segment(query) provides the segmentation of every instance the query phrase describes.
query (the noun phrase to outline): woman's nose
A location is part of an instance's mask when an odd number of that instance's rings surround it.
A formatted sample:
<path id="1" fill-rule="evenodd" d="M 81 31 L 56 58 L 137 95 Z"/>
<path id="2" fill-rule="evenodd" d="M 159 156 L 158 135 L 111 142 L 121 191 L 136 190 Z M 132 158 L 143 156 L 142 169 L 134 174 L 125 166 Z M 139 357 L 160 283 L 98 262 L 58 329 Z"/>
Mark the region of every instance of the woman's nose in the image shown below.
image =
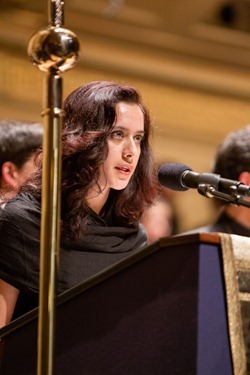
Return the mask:
<path id="1" fill-rule="evenodd" d="M 124 147 L 123 154 L 125 158 L 129 159 L 133 158 L 134 155 L 136 151 L 136 146 L 134 140 L 135 139 L 128 139 L 125 144 Z"/>

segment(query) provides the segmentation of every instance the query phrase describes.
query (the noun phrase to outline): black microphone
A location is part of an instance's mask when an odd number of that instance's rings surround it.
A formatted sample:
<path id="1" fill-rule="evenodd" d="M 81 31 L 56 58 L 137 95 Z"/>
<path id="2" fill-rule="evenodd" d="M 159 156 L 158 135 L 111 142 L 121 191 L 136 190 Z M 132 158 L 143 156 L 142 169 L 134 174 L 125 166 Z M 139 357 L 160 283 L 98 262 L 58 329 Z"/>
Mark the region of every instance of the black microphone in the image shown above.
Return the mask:
<path id="1" fill-rule="evenodd" d="M 184 191 L 190 188 L 199 188 L 200 185 L 206 185 L 213 186 L 215 190 L 224 193 L 230 194 L 233 192 L 237 192 L 237 194 L 243 195 L 250 196 L 250 186 L 244 184 L 239 181 L 231 180 L 220 177 L 220 175 L 211 173 L 204 173 L 200 174 L 195 172 L 189 167 L 183 164 L 177 163 L 168 163 L 162 165 L 159 169 L 158 174 L 158 178 L 161 185 L 177 191 Z"/>

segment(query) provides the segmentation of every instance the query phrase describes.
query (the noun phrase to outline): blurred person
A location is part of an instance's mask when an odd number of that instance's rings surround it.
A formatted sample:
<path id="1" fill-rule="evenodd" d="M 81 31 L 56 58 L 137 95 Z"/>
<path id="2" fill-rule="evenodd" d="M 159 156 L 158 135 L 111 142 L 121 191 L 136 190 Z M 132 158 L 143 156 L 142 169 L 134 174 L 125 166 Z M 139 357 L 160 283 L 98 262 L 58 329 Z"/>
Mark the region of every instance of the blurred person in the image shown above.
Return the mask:
<path id="1" fill-rule="evenodd" d="M 73 91 L 66 99 L 63 107 L 65 114 L 62 121 L 62 170 L 60 264 L 57 275 L 56 286 L 56 294 L 62 293 L 134 252 L 139 251 L 147 245 L 146 233 L 140 221 L 143 212 L 154 200 L 158 191 L 155 160 L 150 144 L 150 136 L 152 128 L 149 112 L 143 103 L 140 95 L 135 88 L 113 82 L 97 81 L 82 85 Z M 18 195 L 7 202 L 0 215 L 0 327 L 38 305 L 39 285 L 41 196 L 42 186 L 42 163 L 37 167 L 37 172 L 22 188 Z M 38 154 L 37 160 L 43 160 L 41 150 Z"/>
<path id="2" fill-rule="evenodd" d="M 220 175 L 222 178 L 239 181 L 246 185 L 250 185 L 250 124 L 244 127 L 228 134 L 223 141 L 218 147 L 215 156 L 213 164 L 212 173 Z M 217 220 L 212 224 L 193 230 L 191 232 L 220 232 L 250 237 L 250 208 L 241 205 L 238 206 L 216 198 L 212 198 L 213 203 L 218 215 Z"/>
<path id="3" fill-rule="evenodd" d="M 35 169 L 34 160 L 34 155 L 38 148 L 42 146 L 43 129 L 42 124 L 29 122 L 23 122 L 15 120 L 2 120 L 0 123 L 0 203 L 13 197 L 18 191 L 20 187 Z"/>
<path id="4" fill-rule="evenodd" d="M 174 208 L 170 200 L 166 198 L 161 194 L 156 200 L 153 205 L 146 209 L 142 217 L 142 222 L 146 230 L 148 237 L 148 243 L 150 244 L 156 241 L 161 237 L 166 237 L 175 234 L 176 228 L 175 221 Z"/>

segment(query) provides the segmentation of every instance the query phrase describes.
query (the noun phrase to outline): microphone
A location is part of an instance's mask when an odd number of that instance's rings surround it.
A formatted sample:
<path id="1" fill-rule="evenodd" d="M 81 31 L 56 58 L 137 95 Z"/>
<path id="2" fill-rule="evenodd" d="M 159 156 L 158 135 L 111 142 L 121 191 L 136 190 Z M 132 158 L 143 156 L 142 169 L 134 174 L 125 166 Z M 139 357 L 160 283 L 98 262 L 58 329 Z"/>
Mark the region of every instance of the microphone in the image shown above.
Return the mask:
<path id="1" fill-rule="evenodd" d="M 191 188 L 198 188 L 202 185 L 208 185 L 214 187 L 215 190 L 227 194 L 236 193 L 241 195 L 250 196 L 250 186 L 244 184 L 238 181 L 227 179 L 220 177 L 220 175 L 211 173 L 204 173 L 200 174 L 195 172 L 189 167 L 183 164 L 177 163 L 168 163 L 163 165 L 159 168 L 158 175 L 158 179 L 161 185 L 170 189 L 178 191 L 185 191 Z"/>

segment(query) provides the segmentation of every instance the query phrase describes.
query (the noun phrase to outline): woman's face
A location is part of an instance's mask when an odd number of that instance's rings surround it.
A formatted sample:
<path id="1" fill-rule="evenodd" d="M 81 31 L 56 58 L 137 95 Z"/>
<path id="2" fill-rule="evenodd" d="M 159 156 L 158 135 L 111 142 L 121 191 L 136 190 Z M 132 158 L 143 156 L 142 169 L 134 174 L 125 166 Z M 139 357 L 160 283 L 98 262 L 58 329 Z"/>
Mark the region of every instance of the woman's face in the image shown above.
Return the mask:
<path id="1" fill-rule="evenodd" d="M 111 188 L 118 190 L 124 189 L 127 185 L 133 174 L 137 166 L 141 151 L 141 144 L 144 134 L 144 117 L 140 107 L 136 104 L 130 104 L 123 102 L 121 102 L 116 105 L 116 122 L 111 134 L 108 138 L 108 155 L 102 166 L 100 168 L 100 174 L 99 183 L 102 189 Z"/>

